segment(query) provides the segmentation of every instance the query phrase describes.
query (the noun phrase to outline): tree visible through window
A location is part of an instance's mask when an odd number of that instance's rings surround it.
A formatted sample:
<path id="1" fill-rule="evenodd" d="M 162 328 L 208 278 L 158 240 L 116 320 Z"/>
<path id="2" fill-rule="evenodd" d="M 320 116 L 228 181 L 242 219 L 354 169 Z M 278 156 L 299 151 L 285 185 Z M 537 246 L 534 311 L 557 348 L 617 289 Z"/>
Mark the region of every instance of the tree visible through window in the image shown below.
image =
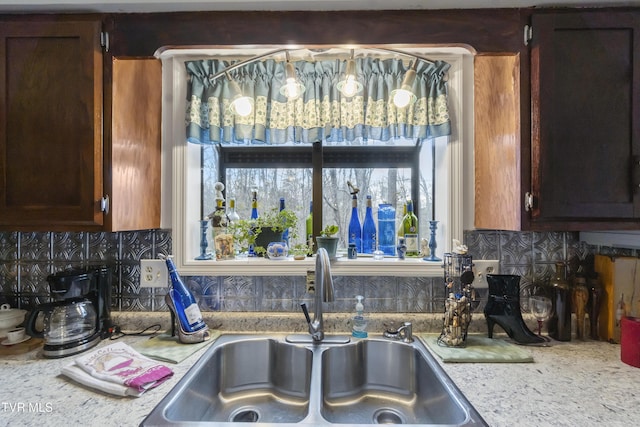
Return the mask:
<path id="1" fill-rule="evenodd" d="M 364 218 L 367 195 L 371 195 L 374 217 L 377 223 L 378 204 L 389 203 L 396 209 L 396 220 L 398 225 L 403 215 L 403 207 L 408 199 L 415 202 L 422 238 L 428 238 L 428 221 L 433 219 L 433 179 L 434 173 L 433 144 L 445 146 L 447 137 L 425 141 L 404 140 L 402 144 L 385 144 L 349 147 L 323 147 L 323 166 L 314 171 L 312 159 L 312 147 L 264 147 L 259 155 L 246 155 L 257 147 L 245 146 L 203 146 L 202 196 L 205 215 L 215 210 L 215 193 L 212 186 L 219 180 L 226 184 L 225 194 L 227 199 L 234 198 L 237 213 L 244 219 L 250 216 L 252 191 L 257 191 L 259 211 L 278 209 L 280 198 L 285 198 L 286 207 L 294 211 L 299 219 L 298 244 L 305 240 L 305 219 L 309 213 L 311 201 L 316 208 L 316 217 L 322 209 L 322 225 L 335 224 L 340 227 L 340 247 L 346 248 L 348 226 L 351 215 L 352 200 L 347 181 L 359 188 L 358 198 L 359 216 L 362 224 Z M 313 173 L 322 175 L 322 200 L 313 200 Z"/>

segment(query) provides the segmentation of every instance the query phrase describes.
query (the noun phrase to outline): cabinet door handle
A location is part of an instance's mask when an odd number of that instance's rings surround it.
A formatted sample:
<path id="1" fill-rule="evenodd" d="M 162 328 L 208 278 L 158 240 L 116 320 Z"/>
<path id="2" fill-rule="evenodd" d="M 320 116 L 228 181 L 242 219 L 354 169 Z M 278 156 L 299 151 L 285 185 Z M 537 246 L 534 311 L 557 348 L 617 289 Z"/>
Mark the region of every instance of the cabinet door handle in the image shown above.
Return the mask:
<path id="1" fill-rule="evenodd" d="M 526 192 L 524 198 L 524 203 L 525 211 L 529 212 L 533 209 L 534 199 L 533 194 L 529 192 Z"/>
<path id="2" fill-rule="evenodd" d="M 109 212 L 110 204 L 109 196 L 107 195 L 106 195 L 100 200 L 101 211 L 102 211 L 106 214 L 110 213 Z"/>

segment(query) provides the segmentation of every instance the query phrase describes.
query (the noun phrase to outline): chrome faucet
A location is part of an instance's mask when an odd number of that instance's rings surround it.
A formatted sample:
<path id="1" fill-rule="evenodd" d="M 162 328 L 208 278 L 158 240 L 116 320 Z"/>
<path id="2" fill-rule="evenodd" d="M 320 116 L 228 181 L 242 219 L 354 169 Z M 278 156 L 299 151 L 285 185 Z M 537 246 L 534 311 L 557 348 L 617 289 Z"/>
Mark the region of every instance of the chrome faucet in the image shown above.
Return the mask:
<path id="1" fill-rule="evenodd" d="M 331 273 L 329 256 L 325 248 L 318 248 L 316 256 L 315 279 L 315 297 L 314 318 L 312 322 L 309 316 L 305 304 L 301 305 L 306 317 L 309 326 L 309 330 L 314 342 L 321 342 L 324 338 L 323 317 L 322 302 L 334 302 L 334 292 L 333 281 Z"/>

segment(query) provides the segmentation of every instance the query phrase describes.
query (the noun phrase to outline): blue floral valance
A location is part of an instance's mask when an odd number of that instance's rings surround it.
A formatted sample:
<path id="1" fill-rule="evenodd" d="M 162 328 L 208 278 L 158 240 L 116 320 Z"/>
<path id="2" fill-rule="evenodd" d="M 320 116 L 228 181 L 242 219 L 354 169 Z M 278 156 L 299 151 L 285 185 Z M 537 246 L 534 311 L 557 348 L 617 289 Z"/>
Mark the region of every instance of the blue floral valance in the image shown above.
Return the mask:
<path id="1" fill-rule="evenodd" d="M 229 80 L 224 74 L 215 79 L 210 78 L 232 64 L 221 60 L 199 60 L 185 62 L 189 78 L 187 97 L 186 120 L 187 141 L 195 143 L 206 144 L 265 144 L 310 143 L 318 140 L 339 144 L 365 143 L 369 140 L 393 141 L 398 138 L 425 138 L 450 135 L 451 126 L 447 103 L 446 73 L 451 65 L 442 61 L 427 62 L 419 60 L 416 71 L 417 75 L 413 88 L 418 101 L 403 109 L 396 108 L 389 98 L 391 92 L 400 86 L 408 67 L 403 61 L 396 59 L 358 58 L 356 62 L 357 78 L 364 86 L 363 91 L 350 98 L 344 97 L 335 87 L 343 77 L 346 67 L 346 60 L 329 60 L 313 62 L 301 61 L 294 62 L 298 79 L 307 87 L 302 97 L 290 102 L 279 91 L 285 80 L 285 63 L 273 60 L 257 61 L 232 70 L 228 73 L 240 86 L 244 94 L 253 97 L 255 110 L 246 118 L 235 115 L 229 110 L 230 98 Z"/>

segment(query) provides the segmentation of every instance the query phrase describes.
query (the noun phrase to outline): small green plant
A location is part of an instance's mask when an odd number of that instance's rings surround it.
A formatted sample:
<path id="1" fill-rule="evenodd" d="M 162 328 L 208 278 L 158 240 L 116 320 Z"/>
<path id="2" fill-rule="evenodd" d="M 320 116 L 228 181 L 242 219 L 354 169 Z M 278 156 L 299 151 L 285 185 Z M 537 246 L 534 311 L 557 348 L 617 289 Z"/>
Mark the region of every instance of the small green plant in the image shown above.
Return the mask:
<path id="1" fill-rule="evenodd" d="M 300 257 L 300 260 L 301 259 L 312 253 L 311 249 L 309 245 L 304 243 L 295 243 L 290 249 L 290 253 L 295 257 Z"/>
<path id="2" fill-rule="evenodd" d="M 337 225 L 333 224 L 330 225 L 328 225 L 322 230 L 320 235 L 323 237 L 332 237 L 339 232 L 339 228 Z"/>
<path id="3" fill-rule="evenodd" d="M 255 244 L 257 238 L 264 229 L 269 229 L 277 233 L 282 233 L 284 230 L 289 229 L 289 237 L 294 240 L 297 236 L 297 218 L 294 211 L 288 209 L 284 209 L 280 211 L 277 209 L 273 209 L 266 212 L 257 219 L 243 219 L 233 222 L 229 227 L 229 232 L 233 235 L 238 246 L 241 252 L 247 251 L 250 246 Z M 254 246 L 254 251 L 259 254 L 266 253 L 266 248 L 261 246 Z"/>

